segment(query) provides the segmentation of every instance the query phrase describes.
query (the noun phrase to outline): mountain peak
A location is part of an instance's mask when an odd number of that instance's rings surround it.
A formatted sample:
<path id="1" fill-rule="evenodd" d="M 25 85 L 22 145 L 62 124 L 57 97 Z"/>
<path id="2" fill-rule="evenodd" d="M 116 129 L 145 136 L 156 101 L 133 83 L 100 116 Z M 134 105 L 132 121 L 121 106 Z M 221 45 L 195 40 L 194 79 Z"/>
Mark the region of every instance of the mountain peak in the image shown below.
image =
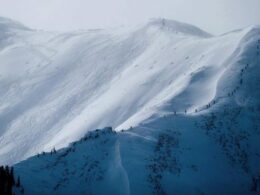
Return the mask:
<path id="1" fill-rule="evenodd" d="M 165 30 L 187 34 L 195 36 L 204 37 L 211 37 L 212 35 L 195 26 L 185 23 L 179 22 L 179 21 L 162 18 L 152 18 L 150 19 L 149 19 L 145 26 L 148 27 L 158 27 L 164 30 Z"/>
<path id="2" fill-rule="evenodd" d="M 1 31 L 9 29 L 17 29 L 24 30 L 28 30 L 30 29 L 19 22 L 16 21 L 8 18 L 2 17 L 0 17 L 0 29 Z"/>

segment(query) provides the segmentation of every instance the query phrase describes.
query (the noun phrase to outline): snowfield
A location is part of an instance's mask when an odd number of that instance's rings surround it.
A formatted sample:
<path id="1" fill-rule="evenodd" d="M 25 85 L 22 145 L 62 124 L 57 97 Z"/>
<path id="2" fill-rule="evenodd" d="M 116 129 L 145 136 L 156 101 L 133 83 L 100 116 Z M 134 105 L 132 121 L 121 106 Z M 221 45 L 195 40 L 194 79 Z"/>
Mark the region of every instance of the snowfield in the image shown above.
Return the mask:
<path id="1" fill-rule="evenodd" d="M 16 22 L 0 17 L 0 164 L 15 164 L 16 173 L 21 176 L 21 181 L 27 194 L 153 194 L 251 194 L 260 181 L 260 92 L 259 88 L 260 78 L 260 26 L 250 27 L 218 36 L 211 35 L 191 25 L 163 19 L 154 19 L 135 28 L 107 30 L 102 29 L 63 33 L 32 30 Z M 63 148 L 56 153 L 30 157 L 38 153 L 50 152 L 54 147 L 58 149 Z M 101 129 L 110 125 L 115 131 L 109 128 L 91 132 L 96 129 Z M 19 162 L 29 157 L 27 161 Z"/>

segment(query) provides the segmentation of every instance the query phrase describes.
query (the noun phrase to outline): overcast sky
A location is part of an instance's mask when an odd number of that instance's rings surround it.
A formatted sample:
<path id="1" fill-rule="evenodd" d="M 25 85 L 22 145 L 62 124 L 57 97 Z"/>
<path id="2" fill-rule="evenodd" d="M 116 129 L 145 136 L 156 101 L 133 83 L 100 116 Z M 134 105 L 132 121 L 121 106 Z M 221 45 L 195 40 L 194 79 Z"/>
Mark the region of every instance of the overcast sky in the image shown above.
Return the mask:
<path id="1" fill-rule="evenodd" d="M 97 28 L 116 27 L 116 26 L 141 23 L 150 18 L 162 17 L 189 23 L 197 26 L 211 33 L 216 34 L 224 33 L 236 29 L 245 27 L 251 25 L 260 24 L 260 0 L 0 0 L 0 16 L 7 17 L 17 20 L 32 28 L 51 30 L 58 30 L 63 31 L 80 29 Z"/>

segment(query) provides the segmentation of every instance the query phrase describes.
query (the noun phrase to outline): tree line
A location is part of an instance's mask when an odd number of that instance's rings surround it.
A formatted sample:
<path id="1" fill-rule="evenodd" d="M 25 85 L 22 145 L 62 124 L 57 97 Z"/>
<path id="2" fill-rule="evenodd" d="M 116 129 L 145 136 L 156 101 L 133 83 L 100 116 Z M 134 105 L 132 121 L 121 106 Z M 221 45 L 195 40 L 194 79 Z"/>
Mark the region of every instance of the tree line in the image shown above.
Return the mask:
<path id="1" fill-rule="evenodd" d="M 5 166 L 0 166 L 0 195 L 14 195 L 13 188 L 20 188 L 20 192 L 23 193 L 24 191 L 22 187 L 21 189 L 21 185 L 20 181 L 20 177 L 19 176 L 16 180 L 14 175 L 14 171 L 13 167 Z"/>

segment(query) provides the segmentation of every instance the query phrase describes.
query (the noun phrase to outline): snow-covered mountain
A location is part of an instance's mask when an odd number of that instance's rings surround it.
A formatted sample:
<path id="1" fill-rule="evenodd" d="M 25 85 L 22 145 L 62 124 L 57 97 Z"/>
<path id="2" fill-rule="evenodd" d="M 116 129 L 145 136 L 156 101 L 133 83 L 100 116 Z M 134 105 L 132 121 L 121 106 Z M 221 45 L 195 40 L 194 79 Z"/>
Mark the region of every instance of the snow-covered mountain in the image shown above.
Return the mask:
<path id="1" fill-rule="evenodd" d="M 193 26 L 165 19 L 154 19 L 135 28 L 110 30 L 93 30 L 65 33 L 36 31 L 4 18 L 0 18 L 0 164 L 13 164 L 43 151 L 62 148 L 71 142 L 78 140 L 89 131 L 111 125 L 118 133 L 107 129 L 85 135 L 89 139 L 84 139 L 52 155 L 48 154 L 33 157 L 14 166 L 28 194 L 71 194 L 72 192 L 92 194 L 103 194 L 102 189 L 113 194 L 145 194 L 149 193 L 186 194 L 245 194 L 250 193 L 250 189 L 260 175 L 260 150 L 259 105 L 260 26 L 235 31 L 219 36 L 213 36 Z M 121 132 L 122 128 L 128 131 Z"/>

